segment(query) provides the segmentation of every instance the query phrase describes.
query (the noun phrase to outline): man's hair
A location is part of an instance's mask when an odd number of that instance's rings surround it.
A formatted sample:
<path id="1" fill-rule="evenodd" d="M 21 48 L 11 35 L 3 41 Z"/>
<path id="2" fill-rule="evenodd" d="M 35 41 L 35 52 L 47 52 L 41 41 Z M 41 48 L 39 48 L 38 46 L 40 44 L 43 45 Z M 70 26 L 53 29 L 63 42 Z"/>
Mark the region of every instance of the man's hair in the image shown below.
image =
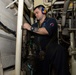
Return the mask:
<path id="1" fill-rule="evenodd" d="M 39 5 L 35 7 L 34 10 L 37 8 L 40 9 L 44 8 L 44 9 L 46 8 L 42 5 Z"/>
<path id="2" fill-rule="evenodd" d="M 46 14 L 47 11 L 46 10 L 44 6 L 43 5 L 39 5 L 35 7 L 34 10 L 37 8 L 41 10 L 42 14 Z"/>

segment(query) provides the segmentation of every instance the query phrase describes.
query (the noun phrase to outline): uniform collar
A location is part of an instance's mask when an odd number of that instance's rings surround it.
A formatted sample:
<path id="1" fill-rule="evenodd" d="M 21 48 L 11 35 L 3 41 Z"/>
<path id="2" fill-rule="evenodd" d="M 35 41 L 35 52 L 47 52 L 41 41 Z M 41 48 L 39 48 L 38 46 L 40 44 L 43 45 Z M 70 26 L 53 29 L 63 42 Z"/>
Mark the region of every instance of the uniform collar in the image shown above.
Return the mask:
<path id="1" fill-rule="evenodd" d="M 47 16 L 44 21 L 45 21 L 49 18 Z"/>

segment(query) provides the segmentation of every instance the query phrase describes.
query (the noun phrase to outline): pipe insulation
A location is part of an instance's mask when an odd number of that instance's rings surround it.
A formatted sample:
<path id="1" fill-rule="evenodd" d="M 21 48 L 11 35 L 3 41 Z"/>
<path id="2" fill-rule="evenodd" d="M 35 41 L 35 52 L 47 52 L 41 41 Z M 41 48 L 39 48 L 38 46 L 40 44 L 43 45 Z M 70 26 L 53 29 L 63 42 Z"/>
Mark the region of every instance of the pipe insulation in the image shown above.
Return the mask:
<path id="1" fill-rule="evenodd" d="M 20 75 L 21 73 L 21 50 L 22 46 L 21 48 L 22 44 L 22 32 L 21 28 L 23 23 L 23 10 L 24 0 L 19 0 L 18 7 L 18 13 L 17 26 L 17 32 L 16 45 L 16 55 L 15 68 L 15 75 Z"/>

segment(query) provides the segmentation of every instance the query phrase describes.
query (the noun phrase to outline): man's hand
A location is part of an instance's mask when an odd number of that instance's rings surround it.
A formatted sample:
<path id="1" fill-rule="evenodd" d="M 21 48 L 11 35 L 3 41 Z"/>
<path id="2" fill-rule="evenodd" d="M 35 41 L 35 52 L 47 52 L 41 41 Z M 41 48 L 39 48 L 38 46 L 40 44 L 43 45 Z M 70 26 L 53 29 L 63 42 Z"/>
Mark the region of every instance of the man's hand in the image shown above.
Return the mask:
<path id="1" fill-rule="evenodd" d="M 48 34 L 48 32 L 44 27 L 40 28 L 34 28 L 33 31 L 31 29 L 32 26 L 30 24 L 26 23 L 24 23 L 23 28 L 24 29 L 28 30 L 38 34 L 44 35 Z"/>
<path id="2" fill-rule="evenodd" d="M 27 24 L 29 23 L 24 23 L 23 28 L 23 29 L 30 30 L 31 29 L 31 25 Z"/>

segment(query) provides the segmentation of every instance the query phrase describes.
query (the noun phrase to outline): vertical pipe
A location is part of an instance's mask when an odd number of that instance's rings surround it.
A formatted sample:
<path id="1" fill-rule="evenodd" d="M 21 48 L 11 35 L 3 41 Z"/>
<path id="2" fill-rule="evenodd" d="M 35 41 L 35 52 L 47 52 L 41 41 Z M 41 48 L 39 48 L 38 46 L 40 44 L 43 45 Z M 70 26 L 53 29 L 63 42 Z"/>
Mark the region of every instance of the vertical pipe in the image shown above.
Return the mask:
<path id="1" fill-rule="evenodd" d="M 66 18 L 66 16 L 67 10 L 69 6 L 70 0 L 66 0 L 64 4 L 64 9 L 62 15 L 62 26 L 65 26 Z"/>
<path id="2" fill-rule="evenodd" d="M 74 38 L 74 32 L 71 32 L 70 35 L 70 40 L 71 48 L 74 49 L 75 48 L 74 44 L 75 46 L 74 41 L 75 41 Z"/>
<path id="3" fill-rule="evenodd" d="M 74 40 L 75 42 L 74 37 L 74 32 L 72 30 L 70 33 L 70 40 L 71 48 L 74 49 L 75 48 L 74 45 Z M 71 30 L 72 26 L 72 22 L 70 18 L 69 20 L 69 27 Z"/>
<path id="4" fill-rule="evenodd" d="M 76 75 L 76 59 L 75 58 L 76 54 L 72 54 L 71 57 L 72 55 L 71 60 L 71 75 Z M 70 44 L 71 48 L 71 52 L 74 53 L 75 49 L 75 42 L 74 35 L 74 31 L 71 31 L 70 34 L 70 42 L 71 46 Z M 72 21 L 73 20 L 69 19 L 69 27 L 71 30 L 72 26 Z"/>
<path id="5" fill-rule="evenodd" d="M 20 73 L 21 69 L 21 50 L 22 38 L 22 32 L 21 28 L 23 21 L 23 6 L 24 0 L 19 0 L 18 7 L 18 13 L 17 26 L 17 32 L 16 45 L 16 56 L 15 69 L 15 75 L 20 75 L 21 71 Z"/>

